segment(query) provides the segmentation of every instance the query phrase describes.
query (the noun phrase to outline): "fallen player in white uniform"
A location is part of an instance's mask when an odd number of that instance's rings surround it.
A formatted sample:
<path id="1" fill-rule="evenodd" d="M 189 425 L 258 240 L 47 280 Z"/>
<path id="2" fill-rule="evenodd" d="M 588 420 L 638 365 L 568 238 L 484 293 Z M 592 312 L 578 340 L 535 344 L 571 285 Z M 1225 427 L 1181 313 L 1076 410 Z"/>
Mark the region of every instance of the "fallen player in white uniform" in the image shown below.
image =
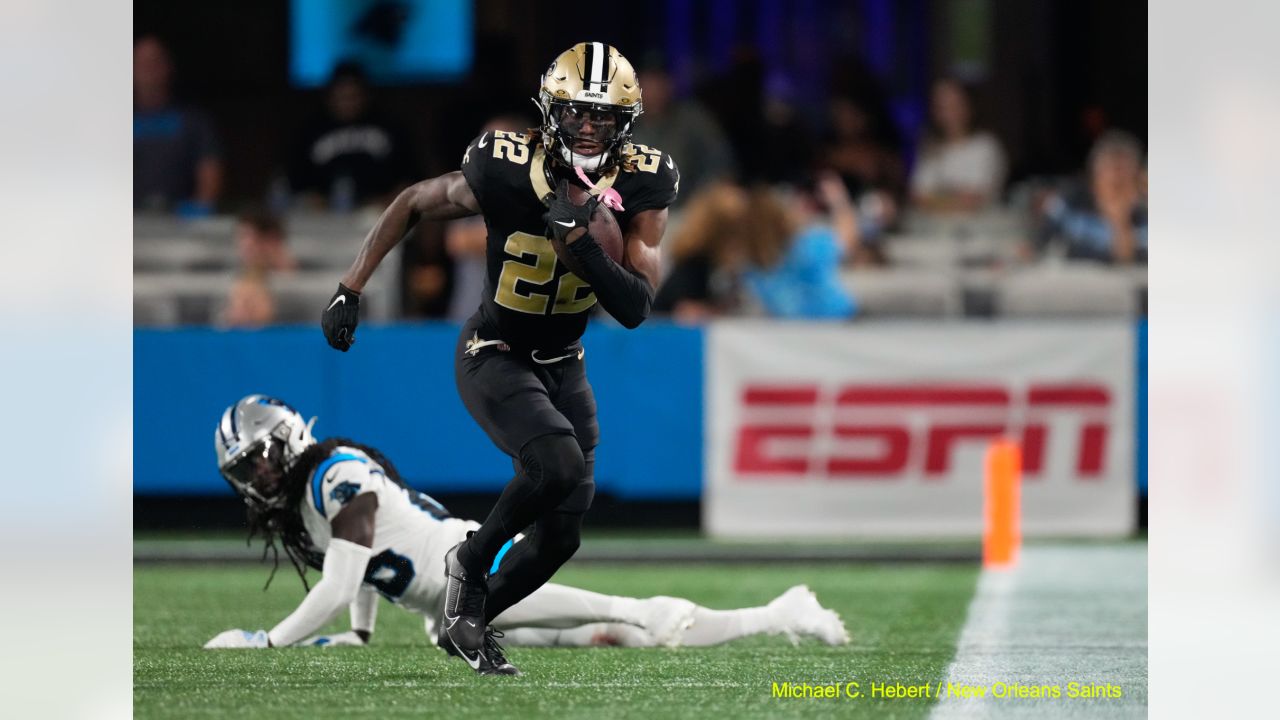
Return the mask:
<path id="1" fill-rule="evenodd" d="M 263 535 L 270 547 L 278 540 L 302 577 L 307 566 L 322 570 L 322 576 L 293 613 L 269 631 L 228 630 L 209 640 L 205 648 L 258 648 L 294 646 L 355 646 L 368 644 L 373 632 L 379 594 L 399 606 L 423 616 L 428 635 L 434 640 L 446 589 L 443 555 L 480 524 L 453 517 L 431 497 L 405 486 L 389 461 L 373 448 L 340 438 L 318 442 L 311 436 L 311 424 L 283 401 L 252 394 L 224 412 L 214 439 L 222 474 L 248 504 L 251 532 Z M 822 607 L 806 586 L 794 586 L 764 607 L 716 611 L 676 597 L 641 599 L 615 596 L 549 583 L 495 618 L 489 630 L 483 668 L 461 655 L 476 671 L 512 674 L 494 633 L 516 646 L 710 646 L 757 634 L 785 635 L 793 642 L 808 636 L 833 645 L 848 643 L 847 631 L 836 613 Z M 351 631 L 329 636 L 314 635 L 346 608 L 350 609 Z M 504 546 L 489 571 L 496 580 L 507 552 L 519 551 L 519 534 Z"/>

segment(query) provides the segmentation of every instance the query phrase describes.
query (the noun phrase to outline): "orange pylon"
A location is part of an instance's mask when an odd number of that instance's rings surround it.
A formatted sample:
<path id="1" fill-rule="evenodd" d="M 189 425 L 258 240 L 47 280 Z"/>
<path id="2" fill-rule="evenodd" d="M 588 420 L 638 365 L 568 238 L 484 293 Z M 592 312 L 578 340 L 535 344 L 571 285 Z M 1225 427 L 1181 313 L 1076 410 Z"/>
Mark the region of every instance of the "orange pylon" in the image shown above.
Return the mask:
<path id="1" fill-rule="evenodd" d="M 991 443 L 987 450 L 984 507 L 983 563 L 985 568 L 1001 568 L 1012 567 L 1017 561 L 1021 540 L 1021 507 L 1020 502 L 1021 452 L 1018 444 L 1006 438 L 1001 438 Z"/>

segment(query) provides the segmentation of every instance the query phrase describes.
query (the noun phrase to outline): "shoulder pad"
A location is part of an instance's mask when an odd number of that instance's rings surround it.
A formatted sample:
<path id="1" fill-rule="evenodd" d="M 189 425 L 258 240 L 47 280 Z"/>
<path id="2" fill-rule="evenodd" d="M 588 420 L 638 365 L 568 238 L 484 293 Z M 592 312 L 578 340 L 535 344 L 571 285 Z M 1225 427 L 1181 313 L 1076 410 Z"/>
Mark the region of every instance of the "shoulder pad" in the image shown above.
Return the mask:
<path id="1" fill-rule="evenodd" d="M 678 193 L 680 176 L 678 167 L 671 156 L 656 148 L 633 142 L 623 149 L 624 162 L 620 172 L 629 175 L 632 188 L 629 193 L 624 194 L 623 201 L 629 212 L 637 212 L 648 209 L 665 208 L 673 203 Z"/>
<path id="2" fill-rule="evenodd" d="M 530 168 L 538 145 L 529 134 L 510 131 L 493 131 L 483 133 L 469 144 L 462 159 L 461 170 L 482 210 L 488 210 L 487 203 L 502 203 L 504 193 L 518 192 L 529 186 Z"/>
<path id="3" fill-rule="evenodd" d="M 335 448 L 313 471 L 310 481 L 310 501 L 322 517 L 329 518 L 358 493 L 372 489 L 365 486 L 370 475 L 370 469 L 380 469 L 365 453 L 355 448 L 340 446 Z"/>

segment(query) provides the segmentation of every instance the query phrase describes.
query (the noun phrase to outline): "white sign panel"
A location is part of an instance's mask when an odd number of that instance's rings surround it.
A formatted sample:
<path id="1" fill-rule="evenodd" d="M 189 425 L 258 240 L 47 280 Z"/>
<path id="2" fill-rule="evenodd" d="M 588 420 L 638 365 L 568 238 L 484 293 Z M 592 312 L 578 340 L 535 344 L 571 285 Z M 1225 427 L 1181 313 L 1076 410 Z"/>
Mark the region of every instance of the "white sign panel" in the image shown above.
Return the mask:
<path id="1" fill-rule="evenodd" d="M 1103 536 L 1128 533 L 1134 521 L 1133 333 L 1128 323 L 961 323 L 868 325 L 724 322 L 710 326 L 708 337 L 704 527 L 715 536 L 957 537 L 982 533 L 983 458 L 988 444 L 1001 435 L 1019 441 L 1023 454 L 1022 502 L 1024 535 Z"/>

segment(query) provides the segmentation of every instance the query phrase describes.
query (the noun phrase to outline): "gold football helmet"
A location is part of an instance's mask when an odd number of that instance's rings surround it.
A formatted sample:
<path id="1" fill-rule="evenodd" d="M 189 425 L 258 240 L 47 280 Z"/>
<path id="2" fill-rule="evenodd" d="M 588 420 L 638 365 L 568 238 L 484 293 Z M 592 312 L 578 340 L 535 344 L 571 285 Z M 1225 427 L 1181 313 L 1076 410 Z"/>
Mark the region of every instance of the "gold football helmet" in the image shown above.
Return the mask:
<path id="1" fill-rule="evenodd" d="M 584 42 L 575 45 L 558 56 L 544 73 L 537 103 L 542 115 L 542 136 L 547 155 L 557 161 L 590 172 L 602 171 L 621 163 L 623 149 L 630 141 L 633 123 L 642 113 L 641 91 L 632 64 L 613 47 L 599 42 Z"/>

